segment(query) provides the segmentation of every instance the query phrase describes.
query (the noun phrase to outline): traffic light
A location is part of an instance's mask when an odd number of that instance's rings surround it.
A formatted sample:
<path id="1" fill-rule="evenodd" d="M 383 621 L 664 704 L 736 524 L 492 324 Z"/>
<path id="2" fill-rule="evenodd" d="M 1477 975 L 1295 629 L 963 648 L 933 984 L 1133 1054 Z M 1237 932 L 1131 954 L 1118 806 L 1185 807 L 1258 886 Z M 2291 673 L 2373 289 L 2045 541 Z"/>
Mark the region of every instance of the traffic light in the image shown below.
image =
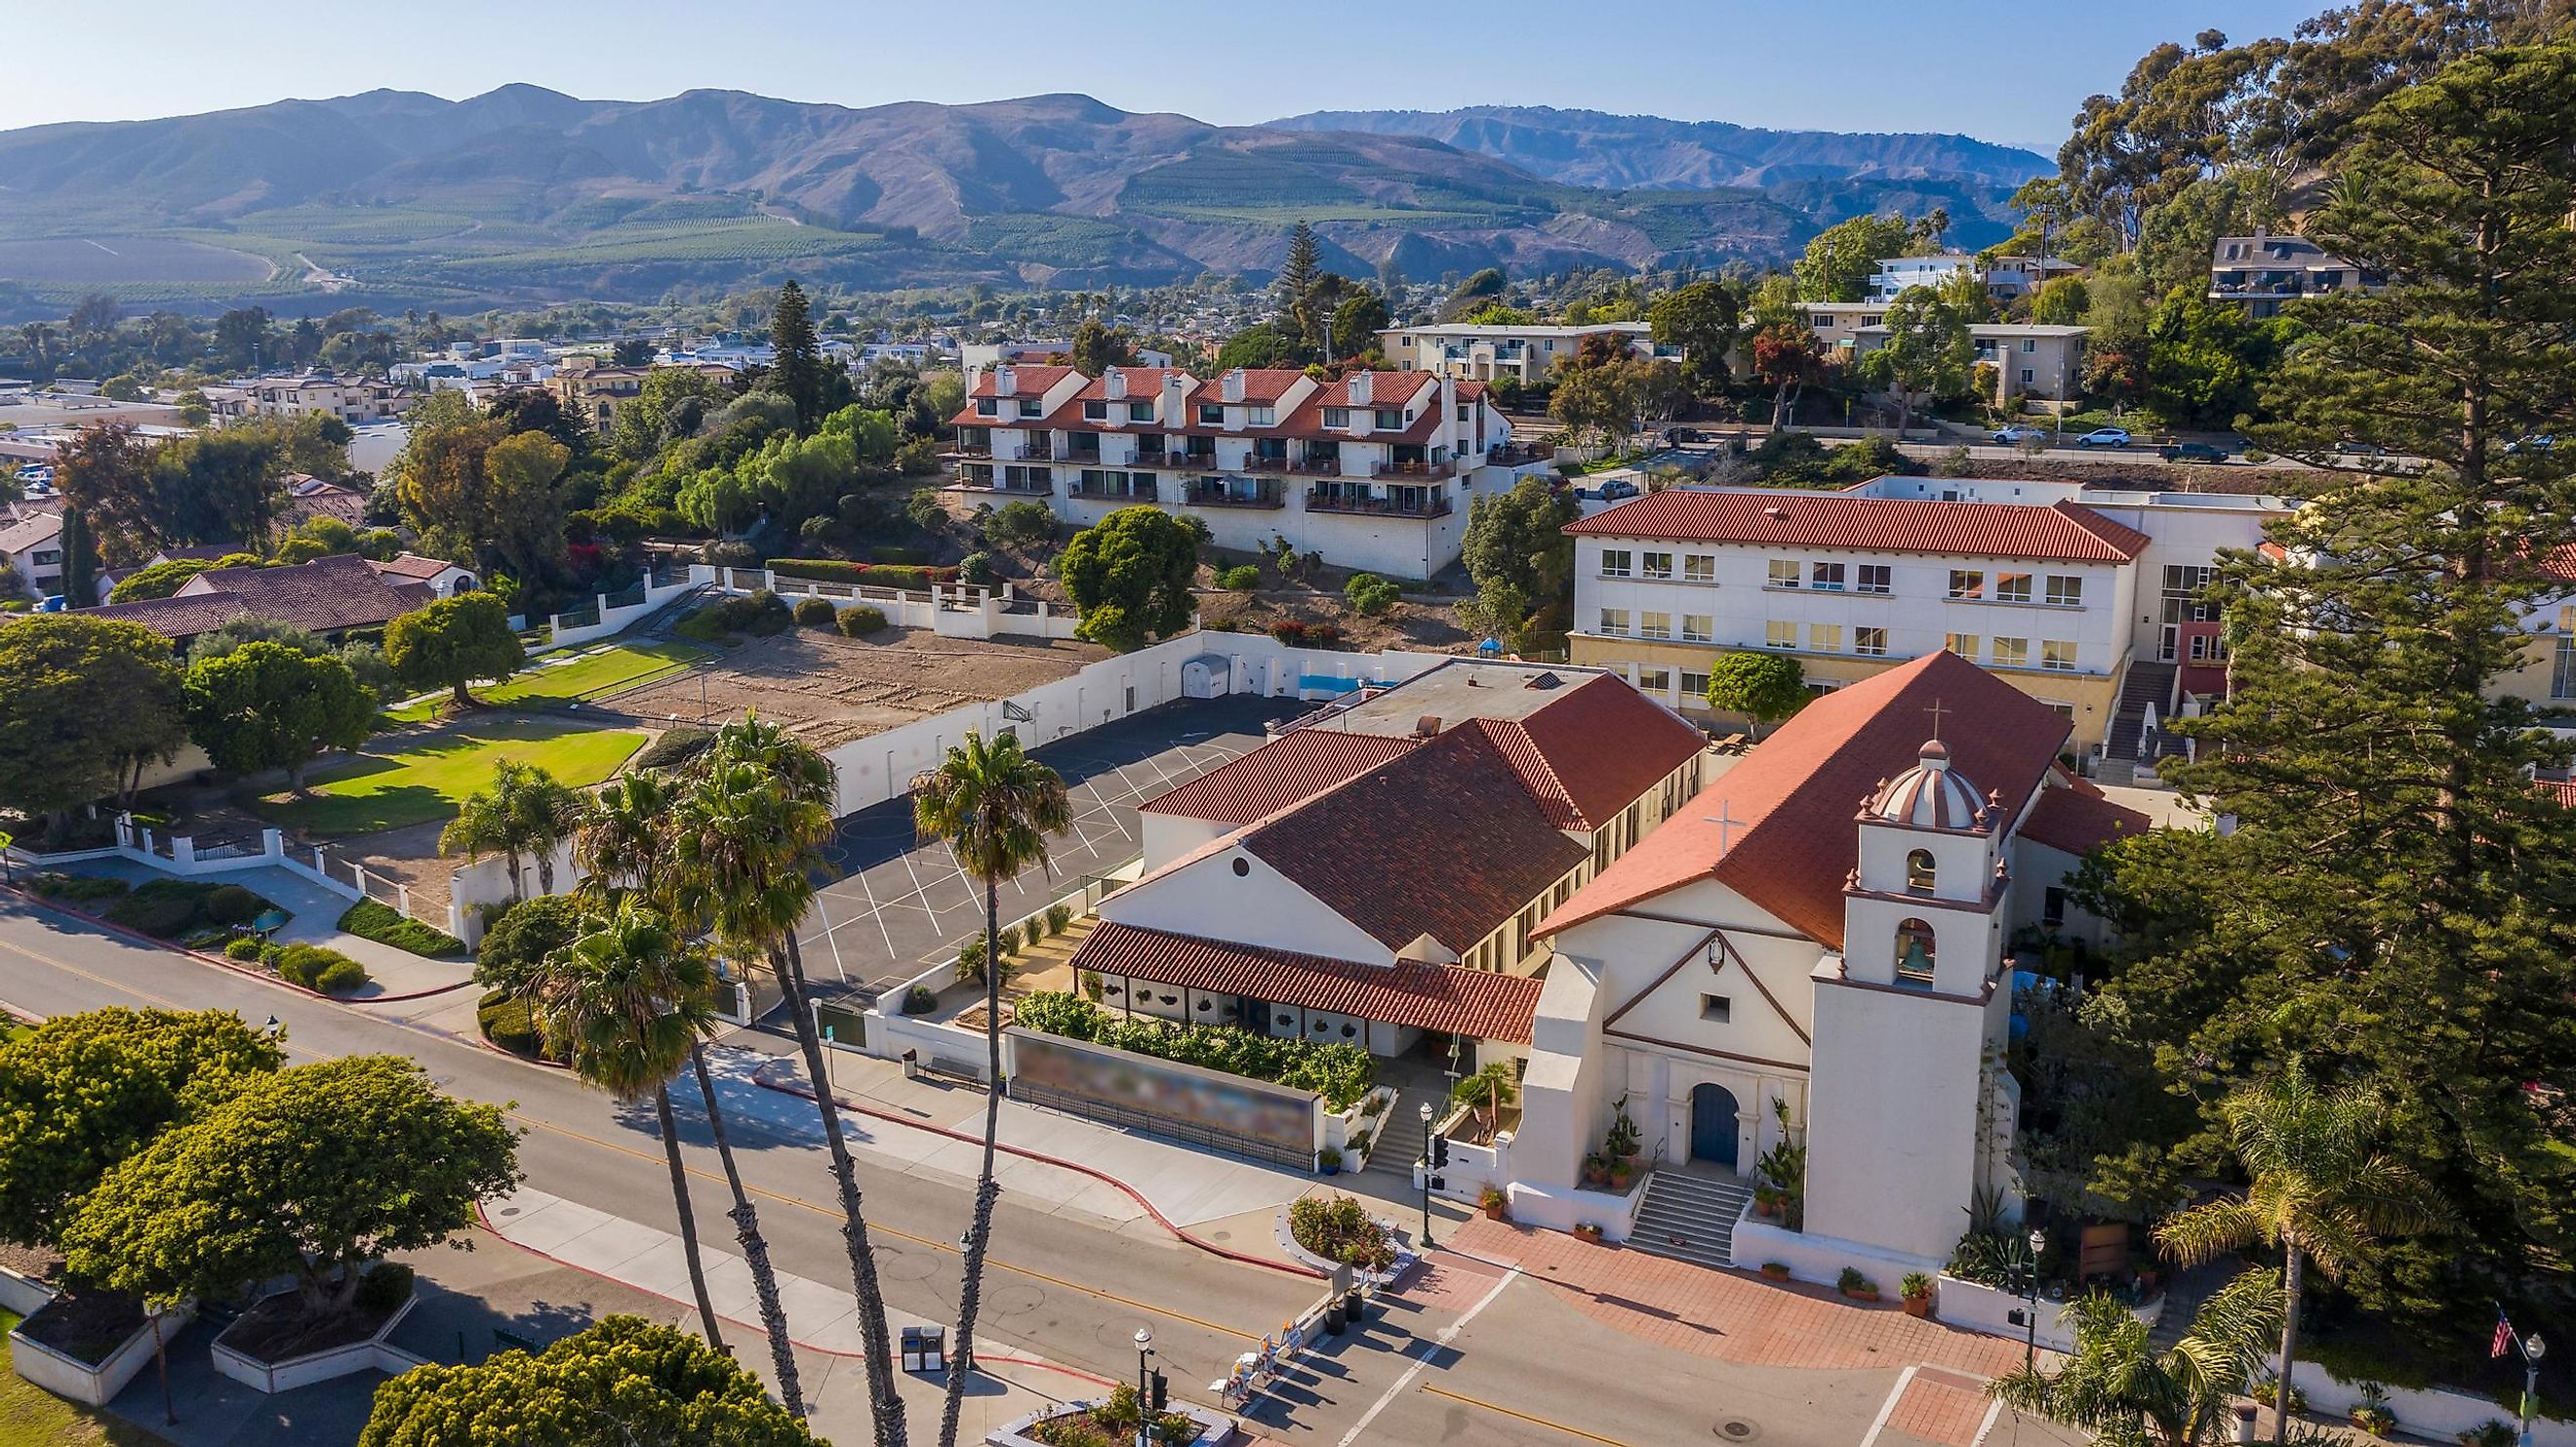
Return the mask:
<path id="1" fill-rule="evenodd" d="M 1164 1372 L 1158 1369 L 1149 1374 L 1149 1410 L 1158 1413 L 1168 1410 L 1169 1397 L 1168 1382 Z"/>
<path id="2" fill-rule="evenodd" d="M 1431 1152 L 1431 1164 L 1434 1170 L 1444 1169 L 1449 1163 L 1450 1153 L 1450 1141 L 1445 1135 L 1436 1134 L 1432 1137 Z"/>

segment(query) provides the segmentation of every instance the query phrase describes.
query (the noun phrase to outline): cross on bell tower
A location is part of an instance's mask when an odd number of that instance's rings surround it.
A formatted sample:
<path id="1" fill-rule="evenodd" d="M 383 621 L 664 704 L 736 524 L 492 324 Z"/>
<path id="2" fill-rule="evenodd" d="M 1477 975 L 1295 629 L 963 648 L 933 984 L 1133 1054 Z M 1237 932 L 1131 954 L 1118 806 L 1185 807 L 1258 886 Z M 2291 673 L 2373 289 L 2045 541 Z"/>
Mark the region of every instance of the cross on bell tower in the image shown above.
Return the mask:
<path id="1" fill-rule="evenodd" d="M 1937 741 L 1941 738 L 1942 719 L 1947 710 L 1938 696 L 1924 711 L 1932 715 L 1932 739 Z"/>

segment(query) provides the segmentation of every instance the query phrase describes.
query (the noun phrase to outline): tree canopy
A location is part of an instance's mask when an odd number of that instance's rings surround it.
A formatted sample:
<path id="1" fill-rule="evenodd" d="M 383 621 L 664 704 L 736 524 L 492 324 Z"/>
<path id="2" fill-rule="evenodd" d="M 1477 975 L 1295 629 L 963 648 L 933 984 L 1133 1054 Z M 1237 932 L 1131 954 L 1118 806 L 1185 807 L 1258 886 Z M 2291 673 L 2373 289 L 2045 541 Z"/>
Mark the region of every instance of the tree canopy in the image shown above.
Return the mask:
<path id="1" fill-rule="evenodd" d="M 377 701 L 340 656 L 311 654 L 281 642 L 251 642 L 228 654 L 191 665 L 185 679 L 189 733 L 219 769 L 246 774 L 283 767 L 295 792 L 304 793 L 307 767 L 326 747 L 353 751 L 368 739 Z"/>
<path id="2" fill-rule="evenodd" d="M 1199 541 L 1197 534 L 1170 514 L 1149 505 L 1118 509 L 1072 537 L 1058 560 L 1058 570 L 1080 615 L 1079 636 L 1119 651 L 1129 651 L 1153 640 L 1186 631 L 1196 608 L 1191 591 L 1196 575 Z"/>
<path id="3" fill-rule="evenodd" d="M 1744 716 L 1758 724 L 1779 722 L 1797 713 L 1809 700 L 1802 668 L 1794 657 L 1774 652 L 1739 651 L 1720 656 L 1710 662 L 1706 695 L 1710 708 Z"/>
<path id="4" fill-rule="evenodd" d="M 1740 310 L 1735 293 L 1719 282 L 1702 280 L 1679 288 L 1658 299 L 1646 313 L 1654 342 L 1683 349 L 1685 365 L 1693 381 L 1704 389 L 1714 389 L 1727 379 L 1727 356 L 1735 344 Z"/>
<path id="5" fill-rule="evenodd" d="M 1793 269 L 1800 301 L 1845 302 L 1862 300 L 1877 261 L 1906 254 L 1913 240 L 1911 224 L 1902 215 L 1860 215 L 1826 228 L 1811 240 Z"/>
<path id="6" fill-rule="evenodd" d="M 473 703 L 467 686 L 474 681 L 506 679 L 526 665 L 526 648 L 509 626 L 506 607 L 496 595 L 478 590 L 444 599 L 390 621 L 385 634 L 385 657 L 399 678 L 407 684 L 424 689 L 447 687 L 461 706 Z"/>
<path id="7" fill-rule="evenodd" d="M 681 1447 L 813 1447 L 817 1440 L 787 1409 L 769 1400 L 760 1379 L 688 1332 L 615 1314 L 589 1329 L 554 1342 L 541 1352 L 503 1351 L 474 1366 L 429 1365 L 390 1379 L 378 1386 L 370 1417 L 358 1437 L 359 1447 L 453 1447 L 545 1442 L 560 1447 L 631 1447 L 639 1442 Z"/>
<path id="8" fill-rule="evenodd" d="M 73 809 L 109 794 L 132 791 L 146 763 L 173 758 L 185 736 L 180 671 L 167 640 L 138 624 L 68 613 L 37 615 L 0 626 L 0 742 L 0 801 L 25 814 L 49 816 L 50 832 L 59 835 Z"/>
<path id="9" fill-rule="evenodd" d="M 1461 548 L 1464 564 L 1479 590 L 1471 626 L 1496 635 L 1514 650 L 1529 646 L 1532 634 L 1561 630 L 1568 617 L 1574 543 L 1561 530 L 1580 516 L 1574 499 L 1549 487 L 1545 479 L 1525 476 L 1506 493 L 1480 495 L 1473 501 Z"/>

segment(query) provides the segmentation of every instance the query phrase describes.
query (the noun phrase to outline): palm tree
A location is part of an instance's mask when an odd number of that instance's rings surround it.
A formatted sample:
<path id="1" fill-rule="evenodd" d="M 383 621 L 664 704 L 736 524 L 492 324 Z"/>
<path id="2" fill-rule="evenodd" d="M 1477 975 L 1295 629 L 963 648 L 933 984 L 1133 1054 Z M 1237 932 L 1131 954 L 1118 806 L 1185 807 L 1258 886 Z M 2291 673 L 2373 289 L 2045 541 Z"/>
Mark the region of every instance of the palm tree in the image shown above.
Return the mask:
<path id="1" fill-rule="evenodd" d="M 598 808 L 575 834 L 575 853 L 588 873 L 584 889 L 610 898 L 641 899 L 662 910 L 670 907 L 674 871 L 665 867 L 672 854 L 670 814 L 674 797 L 669 776 L 647 770 L 626 777 L 602 792 Z M 733 1201 L 729 1213 L 752 1280 L 783 1403 L 798 1416 L 804 1415 L 798 1371 L 773 1261 L 733 1153 L 722 1107 L 705 1056 L 703 1030 L 688 1039 L 686 1057 L 699 1089 L 712 1140 Z M 723 984 L 711 977 L 706 985 L 710 995 Z"/>
<path id="2" fill-rule="evenodd" d="M 956 1361 L 947 1378 L 939 1442 L 945 1447 L 956 1443 L 966 1378 L 973 1366 L 973 1336 L 980 1305 L 980 1282 L 998 1187 L 994 1173 L 999 1107 L 1004 1090 L 1001 1050 L 998 889 L 1001 882 L 1048 861 L 1047 833 L 1067 829 L 1070 819 L 1066 787 L 1057 772 L 1025 755 L 1015 735 L 1005 733 L 990 742 L 970 729 L 962 745 L 950 748 L 941 766 L 913 778 L 917 831 L 925 837 L 949 839 L 959 868 L 983 885 L 986 920 L 984 943 L 988 1080 L 982 1158 L 971 1229 L 965 1244 Z"/>
<path id="3" fill-rule="evenodd" d="M 1515 1068 L 1510 1060 L 1495 1060 L 1487 1063 L 1477 1071 L 1456 1081 L 1452 1089 L 1452 1102 L 1484 1107 L 1478 1112 L 1483 1118 L 1485 1137 L 1489 1142 L 1499 1129 L 1500 1111 L 1505 1104 L 1516 1102 L 1519 1080 Z"/>
<path id="4" fill-rule="evenodd" d="M 541 893 L 552 893 L 552 857 L 555 847 L 576 828 L 584 807 L 581 795 L 558 782 L 545 769 L 506 757 L 495 761 L 491 785 L 465 799 L 456 818 L 443 829 L 438 845 L 442 854 L 462 853 L 469 864 L 486 854 L 501 854 L 506 861 L 513 899 L 524 899 L 522 855 L 535 854 L 539 864 Z"/>
<path id="5" fill-rule="evenodd" d="M 550 1043 L 565 1051 L 575 1075 L 624 1103 L 652 1097 L 662 1136 L 689 1277 L 709 1345 L 727 1351 L 708 1290 L 668 1084 L 688 1057 L 691 1043 L 712 1021 L 712 972 L 704 955 L 683 943 L 656 912 L 625 899 L 607 913 L 587 916 L 574 942 L 548 957 L 532 984 L 540 1026 Z"/>
<path id="6" fill-rule="evenodd" d="M 741 957 L 764 956 L 773 964 L 804 1057 L 845 1217 L 843 1232 L 859 1308 L 875 1438 L 880 1447 L 899 1447 L 906 1440 L 905 1409 L 897 1393 L 885 1305 L 860 1193 L 807 996 L 795 932 L 810 904 L 819 843 L 830 833 L 830 769 L 818 756 L 774 727 L 748 720 L 726 726 L 674 814 L 675 896 L 689 915 L 706 920 L 719 940 Z"/>
<path id="7" fill-rule="evenodd" d="M 2375 1237 L 2425 1229 L 2430 1223 L 2424 1184 L 2410 1169 L 2374 1148 L 2383 1115 L 2377 1098 L 2361 1090 L 2319 1092 L 2296 1060 L 2270 1081 L 2237 1089 L 2220 1107 L 2237 1156 L 2252 1182 L 2244 1198 L 2218 1201 L 2169 1216 L 2155 1229 L 2157 1243 L 2185 1266 L 2257 1243 L 2285 1251 L 2286 1298 L 2279 1345 L 2274 1442 L 2286 1440 L 2304 1266 L 2310 1261 L 2337 1280 L 2368 1252 Z"/>
<path id="8" fill-rule="evenodd" d="M 2091 1433 L 2099 1447 L 2190 1447 L 2209 1442 L 2280 1329 L 2285 1309 L 2277 1273 L 2259 1267 L 2239 1275 L 2202 1304 L 2186 1334 L 2160 1355 L 2151 1344 L 2149 1328 L 2113 1298 L 2096 1290 L 2067 1308 L 2075 1324 L 2076 1349 L 2054 1373 L 2030 1367 L 1989 1382 L 1988 1393 L 2000 1402 Z"/>

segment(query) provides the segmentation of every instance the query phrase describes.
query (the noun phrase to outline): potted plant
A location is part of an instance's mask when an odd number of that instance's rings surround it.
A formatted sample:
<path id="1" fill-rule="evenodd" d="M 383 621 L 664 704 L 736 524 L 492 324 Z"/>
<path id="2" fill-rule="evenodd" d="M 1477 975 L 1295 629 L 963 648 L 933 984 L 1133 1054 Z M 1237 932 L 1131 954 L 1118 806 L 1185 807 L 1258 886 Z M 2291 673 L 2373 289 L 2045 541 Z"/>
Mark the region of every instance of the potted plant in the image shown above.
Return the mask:
<path id="1" fill-rule="evenodd" d="M 1840 1271 L 1837 1281 L 1838 1289 L 1843 1296 L 1856 1301 L 1875 1302 L 1880 1299 L 1879 1289 L 1876 1283 L 1855 1268 L 1847 1266 Z"/>
<path id="2" fill-rule="evenodd" d="M 1478 1202 L 1487 1218 L 1498 1221 L 1506 1219 L 1509 1202 L 1508 1194 L 1500 1187 L 1490 1182 L 1484 1185 L 1479 1192 Z"/>
<path id="3" fill-rule="evenodd" d="M 1934 1287 L 1933 1279 L 1927 1274 L 1918 1271 L 1906 1274 L 1900 1284 L 1900 1300 L 1906 1314 L 1920 1318 L 1927 1318 L 1932 1314 Z"/>
<path id="4" fill-rule="evenodd" d="M 1759 1269 L 1761 1275 L 1767 1279 L 1776 1282 L 1788 1282 L 1791 1278 L 1791 1268 L 1784 1262 L 1770 1261 L 1762 1264 Z"/>
<path id="5" fill-rule="evenodd" d="M 1624 1161 L 1633 1162 L 1642 1143 L 1642 1132 L 1628 1113 L 1627 1106 L 1628 1097 L 1623 1094 L 1614 1104 L 1614 1120 L 1605 1139 L 1604 1153 L 1613 1164 L 1615 1172 L 1616 1164 Z"/>
<path id="6" fill-rule="evenodd" d="M 1327 1146 L 1321 1151 L 1319 1157 L 1322 1174 L 1329 1176 L 1339 1174 L 1343 1161 L 1343 1153 L 1340 1149 Z"/>
<path id="7" fill-rule="evenodd" d="M 2497 1418 L 2489 1418 L 2475 1427 L 2463 1430 L 2454 1435 L 2461 1447 L 2513 1447 L 2519 1436 L 2515 1425 Z"/>
<path id="8" fill-rule="evenodd" d="M 1765 1182 L 1756 1184 L 1753 1194 L 1754 1207 L 1757 1216 L 1766 1219 L 1776 1219 L 1780 1214 L 1784 1193 L 1778 1188 Z"/>
<path id="9" fill-rule="evenodd" d="M 1597 1189 L 1607 1185 L 1610 1179 L 1609 1164 L 1602 1155 L 1596 1153 L 1585 1156 L 1582 1167 L 1582 1181 L 1585 1187 Z"/>
<path id="10" fill-rule="evenodd" d="M 1599 1224 L 1590 1222 L 1578 1222 L 1573 1229 L 1577 1238 L 1591 1244 L 1600 1244 L 1603 1239 L 1603 1229 Z"/>
<path id="11" fill-rule="evenodd" d="M 2366 1381 L 2358 1384 L 2360 1398 L 2350 1410 L 2350 1419 L 2353 1426 L 2375 1437 L 2387 1437 L 2396 1429 L 2397 1419 L 2389 1404 L 2388 1392 L 2384 1385 L 2374 1381 Z"/>
<path id="12" fill-rule="evenodd" d="M 1608 1176 L 1611 1189 L 1615 1192 L 1624 1193 L 1629 1189 L 1635 1174 L 1635 1167 L 1632 1159 L 1627 1157 L 1614 1157 L 1609 1164 Z"/>
<path id="13" fill-rule="evenodd" d="M 2247 1394 L 2261 1406 L 2268 1408 L 2276 1404 L 2278 1381 L 2276 1376 L 2268 1376 L 2250 1386 Z M 2293 1385 L 2289 1390 L 2287 1400 L 2290 1416 L 2304 1416 L 2308 1405 L 2304 1390 Z"/>

